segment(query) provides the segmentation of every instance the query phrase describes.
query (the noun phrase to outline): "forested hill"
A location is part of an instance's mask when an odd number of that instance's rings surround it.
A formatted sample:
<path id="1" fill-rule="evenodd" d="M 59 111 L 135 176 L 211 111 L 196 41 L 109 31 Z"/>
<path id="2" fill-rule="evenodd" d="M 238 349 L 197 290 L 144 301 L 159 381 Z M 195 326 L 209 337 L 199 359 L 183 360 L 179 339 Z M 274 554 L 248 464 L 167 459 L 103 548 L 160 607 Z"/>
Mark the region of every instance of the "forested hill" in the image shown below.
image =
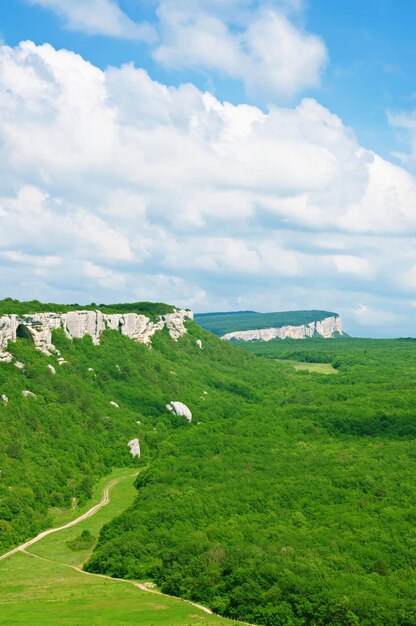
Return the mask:
<path id="1" fill-rule="evenodd" d="M 270 313 L 259 313 L 254 311 L 224 312 L 195 314 L 195 320 L 201 327 L 210 331 L 219 336 L 222 336 L 230 332 L 251 330 L 255 329 L 278 328 L 289 325 L 294 326 L 306 325 L 312 322 L 320 321 L 329 317 L 338 317 L 337 313 L 319 310 L 302 310 L 300 311 L 290 311 Z"/>
<path id="2" fill-rule="evenodd" d="M 112 468 L 138 464 L 143 470 L 137 481 L 137 499 L 133 507 L 104 528 L 87 568 L 91 571 L 156 582 L 163 591 L 204 603 L 219 613 L 264 626 L 416 626 L 416 575 L 414 565 L 416 470 L 415 436 L 416 342 L 341 339 L 337 341 L 275 342 L 250 346 L 269 357 L 265 359 L 222 341 L 191 321 L 186 321 L 187 332 L 175 342 L 166 327 L 153 335 L 151 348 L 113 330 L 103 330 L 97 346 L 89 336 L 71 341 L 60 330 L 53 333 L 53 343 L 61 354 L 44 354 L 23 334 L 7 345 L 15 360 L 0 363 L 0 552 L 31 537 L 47 526 L 50 507 L 80 506 L 90 494 L 93 485 Z M 295 370 L 285 359 L 331 363 L 337 372 L 330 376 Z M 192 411 L 193 421 L 170 414 L 165 405 L 173 401 L 184 402 Z M 132 461 L 127 442 L 140 438 L 142 459 Z"/>
<path id="3" fill-rule="evenodd" d="M 10 298 L 6 298 L 0 301 L 0 315 L 6 315 L 15 314 L 20 315 L 49 312 L 60 313 L 66 313 L 71 311 L 84 310 L 99 310 L 104 313 L 136 313 L 146 315 L 152 318 L 156 316 L 173 312 L 174 306 L 163 303 L 143 302 L 111 304 L 99 304 L 93 303 L 85 305 L 75 304 L 69 304 L 43 303 L 37 300 L 23 302 Z"/>

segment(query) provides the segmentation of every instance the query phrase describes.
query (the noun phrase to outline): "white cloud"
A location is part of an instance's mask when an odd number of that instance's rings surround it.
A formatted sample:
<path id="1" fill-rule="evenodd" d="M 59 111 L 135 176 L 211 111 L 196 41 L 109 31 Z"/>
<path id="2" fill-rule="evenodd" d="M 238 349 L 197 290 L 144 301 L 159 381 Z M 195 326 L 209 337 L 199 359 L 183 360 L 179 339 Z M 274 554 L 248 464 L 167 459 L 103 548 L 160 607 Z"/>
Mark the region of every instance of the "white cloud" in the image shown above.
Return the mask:
<path id="1" fill-rule="evenodd" d="M 351 312 L 352 314 L 361 325 L 372 327 L 375 326 L 385 326 L 396 320 L 398 316 L 392 312 L 380 310 L 373 309 L 365 304 L 359 304 L 358 307 Z"/>
<path id="2" fill-rule="evenodd" d="M 388 112 L 388 120 L 391 126 L 397 129 L 401 134 L 401 138 L 404 142 L 408 142 L 410 150 L 400 153 L 396 153 L 395 156 L 401 160 L 406 165 L 410 165 L 413 169 L 416 165 L 416 110 L 411 111 L 401 112 L 392 113 L 394 112 Z"/>
<path id="3" fill-rule="evenodd" d="M 154 29 L 147 23 L 139 24 L 132 21 L 120 8 L 115 0 L 25 0 L 29 3 L 51 10 L 64 20 L 65 26 L 70 29 L 80 31 L 92 35 L 102 35 L 149 42 L 153 41 L 155 37 Z"/>
<path id="4" fill-rule="evenodd" d="M 306 31 L 300 23 L 298 17 L 303 15 L 303 0 L 271 0 L 267 3 L 258 3 L 253 0 L 181 0 L 156 0 L 152 3 L 155 9 L 152 23 L 138 23 L 130 19 L 115 0 L 26 0 L 26 2 L 51 10 L 63 20 L 65 27 L 91 35 L 102 35 L 146 42 L 154 60 L 169 69 L 189 69 L 241 81 L 249 95 L 266 101 L 290 97 L 306 88 L 318 86 L 327 61 L 327 51 L 321 38 Z"/>
<path id="5" fill-rule="evenodd" d="M 0 251 L 3 267 L 0 272 L 4 293 L 25 298 L 38 297 L 60 300 L 156 299 L 202 308 L 339 308 L 363 327 L 369 315 L 358 306 L 362 304 L 377 312 L 386 307 L 386 323 L 393 329 L 397 319 L 393 313 L 414 301 L 416 186 L 414 176 L 361 147 L 339 118 L 313 100 L 304 98 L 295 108 L 274 106 L 265 112 L 253 106 L 224 103 L 188 84 L 173 88 L 153 81 L 145 72 L 130 65 L 103 72 L 73 53 L 25 42 L 16 48 L 0 47 L 0 158 L 3 166 L 0 187 Z"/>
<path id="6" fill-rule="evenodd" d="M 158 11 L 160 26 L 160 44 L 153 53 L 155 60 L 169 68 L 186 68 L 213 71 L 229 78 L 242 80 L 248 92 L 270 98 L 291 96 L 305 88 L 319 85 L 321 73 L 327 61 L 326 47 L 319 37 L 306 32 L 289 20 L 281 7 L 258 7 L 256 3 L 233 2 L 234 12 L 225 11 L 221 4 L 204 2 L 195 4 L 186 2 L 180 5 L 172 0 L 160 0 Z"/>
<path id="7" fill-rule="evenodd" d="M 86 262 L 84 265 L 84 270 L 85 276 L 91 278 L 96 281 L 102 286 L 109 289 L 118 289 L 125 286 L 125 280 L 122 274 L 118 273 L 96 265 L 90 262 Z"/>

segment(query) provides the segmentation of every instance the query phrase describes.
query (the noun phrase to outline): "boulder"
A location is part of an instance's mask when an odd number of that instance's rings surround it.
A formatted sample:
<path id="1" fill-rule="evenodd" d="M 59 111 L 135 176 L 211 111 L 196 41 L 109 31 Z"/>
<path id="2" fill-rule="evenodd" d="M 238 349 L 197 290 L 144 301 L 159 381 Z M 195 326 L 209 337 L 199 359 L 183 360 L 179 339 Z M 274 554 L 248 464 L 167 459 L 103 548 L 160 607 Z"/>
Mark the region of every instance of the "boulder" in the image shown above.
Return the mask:
<path id="1" fill-rule="evenodd" d="M 177 401 L 172 401 L 166 405 L 166 408 L 172 413 L 178 416 L 185 416 L 189 423 L 192 421 L 192 414 L 188 406 L 181 402 Z"/>
<path id="2" fill-rule="evenodd" d="M 134 459 L 136 457 L 140 458 L 141 455 L 140 444 L 138 437 L 128 442 L 128 447 L 130 447 L 130 451 Z"/>
<path id="3" fill-rule="evenodd" d="M 23 390 L 21 393 L 22 396 L 26 398 L 27 398 L 31 397 L 36 398 L 36 395 L 32 392 L 28 390 Z"/>

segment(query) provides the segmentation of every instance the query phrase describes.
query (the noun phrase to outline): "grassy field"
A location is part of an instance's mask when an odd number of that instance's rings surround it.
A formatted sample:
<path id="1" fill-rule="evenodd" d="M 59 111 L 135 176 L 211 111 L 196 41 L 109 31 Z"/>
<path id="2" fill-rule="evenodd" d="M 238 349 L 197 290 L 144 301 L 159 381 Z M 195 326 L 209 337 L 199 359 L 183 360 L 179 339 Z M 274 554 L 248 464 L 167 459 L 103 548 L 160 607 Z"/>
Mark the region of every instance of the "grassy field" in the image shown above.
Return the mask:
<path id="1" fill-rule="evenodd" d="M 92 548 L 76 551 L 70 549 L 66 543 L 78 537 L 83 530 L 89 530 L 96 538 L 103 525 L 118 515 L 132 503 L 136 495 L 134 468 L 125 469 L 115 471 L 97 484 L 93 500 L 81 509 L 54 512 L 54 525 L 62 525 L 76 518 L 100 500 L 104 486 L 115 478 L 121 479 L 110 494 L 110 503 L 93 516 L 68 529 L 52 534 L 30 547 L 27 553 L 18 553 L 0 562 L 0 625 L 5 626 L 19 625 L 44 626 L 60 625 L 65 626 L 123 625 L 152 626 L 230 625 L 236 622 L 206 614 L 185 602 L 164 596 L 156 595 L 140 590 L 130 582 L 112 580 L 76 571 L 75 567 L 81 567 L 90 554 Z"/>
<path id="2" fill-rule="evenodd" d="M 311 373 L 317 373 L 327 375 L 332 375 L 338 373 L 336 369 L 329 363 L 314 363 L 297 361 L 293 360 L 283 359 L 274 359 L 278 362 L 287 364 L 293 367 L 297 371 L 307 371 Z"/>

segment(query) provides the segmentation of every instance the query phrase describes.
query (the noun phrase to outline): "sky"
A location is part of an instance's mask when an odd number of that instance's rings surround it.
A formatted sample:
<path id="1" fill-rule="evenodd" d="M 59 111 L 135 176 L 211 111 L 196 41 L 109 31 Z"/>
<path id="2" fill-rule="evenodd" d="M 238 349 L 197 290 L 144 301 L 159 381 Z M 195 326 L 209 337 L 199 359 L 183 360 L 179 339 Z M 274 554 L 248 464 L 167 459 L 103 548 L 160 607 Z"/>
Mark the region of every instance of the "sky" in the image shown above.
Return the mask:
<path id="1" fill-rule="evenodd" d="M 10 0 L 0 5 L 0 297 L 84 304 L 89 302 L 164 301 L 198 311 L 324 309 L 341 313 L 346 331 L 354 336 L 416 336 L 416 87 L 414 77 L 416 42 L 411 29 L 416 20 L 416 3 L 412 0 L 158 0 Z"/>

